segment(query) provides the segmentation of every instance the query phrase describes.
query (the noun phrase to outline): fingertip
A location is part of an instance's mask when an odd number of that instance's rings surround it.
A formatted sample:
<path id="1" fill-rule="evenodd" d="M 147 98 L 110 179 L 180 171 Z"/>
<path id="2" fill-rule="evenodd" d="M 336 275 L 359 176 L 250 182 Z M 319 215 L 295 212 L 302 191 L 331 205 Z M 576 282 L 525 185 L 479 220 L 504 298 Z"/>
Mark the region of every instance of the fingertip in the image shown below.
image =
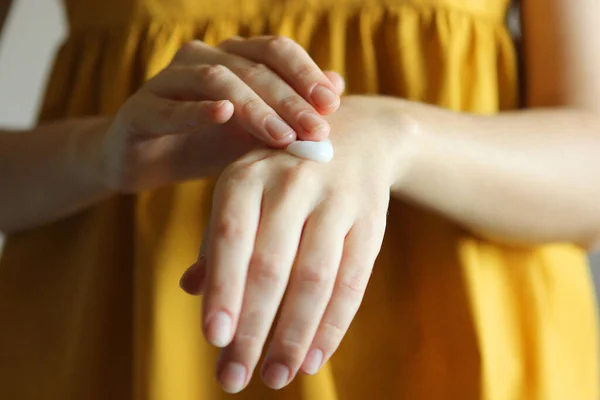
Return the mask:
<path id="1" fill-rule="evenodd" d="M 329 138 L 331 129 L 329 124 L 324 125 L 318 129 L 311 132 L 303 132 L 297 136 L 299 140 L 308 141 L 312 141 L 319 142 Z"/>
<path id="2" fill-rule="evenodd" d="M 301 371 L 305 374 L 310 375 L 315 375 L 320 369 L 322 365 L 323 359 L 323 352 L 318 349 L 312 349 L 307 355 L 301 367 Z"/>
<path id="3" fill-rule="evenodd" d="M 294 132 L 294 134 L 281 140 L 277 141 L 274 142 L 270 147 L 277 149 L 280 149 L 285 148 L 298 139 L 298 135 Z"/>
<path id="4" fill-rule="evenodd" d="M 226 100 L 222 100 L 214 103 L 212 108 L 213 114 L 213 118 L 215 123 L 224 123 L 231 119 L 234 113 L 234 105 L 230 101 Z"/>
<path id="5" fill-rule="evenodd" d="M 311 94 L 311 98 L 313 105 L 315 105 L 317 109 L 321 115 L 326 115 L 330 114 L 334 112 L 339 108 L 340 104 L 340 99 L 339 95 L 332 90 L 332 88 L 322 85 L 318 85 L 314 87 Z"/>
<path id="6" fill-rule="evenodd" d="M 225 392 L 231 394 L 235 394 L 240 392 L 245 388 L 250 377 L 249 376 L 247 368 L 243 364 L 236 362 L 229 362 L 224 365 L 217 368 L 217 379 L 220 385 Z"/>
<path id="7" fill-rule="evenodd" d="M 322 141 L 328 139 L 330 135 L 331 128 L 329 124 L 318 130 L 314 132 L 313 133 L 313 139 L 315 141 Z"/>
<path id="8" fill-rule="evenodd" d="M 324 73 L 330 81 L 332 84 L 337 94 L 340 95 L 344 93 L 346 84 L 345 85 L 345 81 L 342 76 L 338 73 L 334 71 L 325 71 Z"/>
<path id="9" fill-rule="evenodd" d="M 257 137 L 267 144 L 271 148 L 278 149 L 285 147 L 297 139 L 297 133 L 286 123 L 280 117 L 269 116 L 265 121 L 265 130 L 267 135 L 263 135 L 260 131 Z"/>
<path id="10" fill-rule="evenodd" d="M 324 109 L 320 110 L 320 114 L 323 115 L 328 115 L 332 114 L 337 111 L 340 107 L 341 103 L 339 96 L 337 101 L 338 102 L 336 102 L 326 109 Z"/>
<path id="11" fill-rule="evenodd" d="M 228 312 L 222 311 L 218 311 L 209 319 L 205 325 L 205 335 L 208 342 L 212 345 L 219 348 L 223 348 L 230 344 L 233 338 L 234 329 L 233 324 L 233 319 Z"/>

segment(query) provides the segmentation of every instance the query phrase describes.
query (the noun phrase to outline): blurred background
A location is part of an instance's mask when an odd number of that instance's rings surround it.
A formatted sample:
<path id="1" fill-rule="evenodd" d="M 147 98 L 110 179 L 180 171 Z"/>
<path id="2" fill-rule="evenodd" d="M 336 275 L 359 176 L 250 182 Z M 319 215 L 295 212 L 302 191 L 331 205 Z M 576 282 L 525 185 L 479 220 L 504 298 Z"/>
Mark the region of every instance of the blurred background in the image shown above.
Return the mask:
<path id="1" fill-rule="evenodd" d="M 14 4 L 6 22 L 4 29 L 0 34 L 0 126 L 4 128 L 27 128 L 34 124 L 54 55 L 62 39 L 66 33 L 66 22 L 60 0 L 14 0 Z M 590 255 L 591 267 L 597 292 L 600 287 L 600 253 Z M 514 29 L 519 29 L 512 20 L 510 26 Z M 0 257 L 2 239 L 0 234 Z"/>

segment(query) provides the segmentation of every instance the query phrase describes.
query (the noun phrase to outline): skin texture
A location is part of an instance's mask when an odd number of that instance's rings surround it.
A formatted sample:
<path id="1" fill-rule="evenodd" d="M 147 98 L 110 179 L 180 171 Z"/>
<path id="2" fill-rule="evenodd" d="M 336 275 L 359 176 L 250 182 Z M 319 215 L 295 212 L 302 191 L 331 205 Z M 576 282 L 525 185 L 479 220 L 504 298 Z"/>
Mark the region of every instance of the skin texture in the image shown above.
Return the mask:
<path id="1" fill-rule="evenodd" d="M 581 0 L 576 7 L 568 0 L 532 0 L 524 3 L 526 103 L 537 110 L 486 117 L 472 117 L 395 99 L 349 98 L 337 113 L 328 116 L 337 157 L 329 164 L 310 163 L 276 150 L 237 148 L 242 157 L 228 167 L 219 180 L 211 226 L 199 260 L 182 279 L 182 287 L 190 293 L 205 291 L 203 324 L 208 341 L 224 349 L 217 373 L 225 391 L 236 392 L 246 386 L 265 344 L 268 353 L 261 372 L 267 385 L 278 389 L 291 381 L 298 370 L 314 374 L 336 350 L 360 304 L 383 234 L 387 204 L 390 194 L 423 205 L 490 239 L 521 245 L 568 241 L 585 245 L 599 240 L 600 215 L 591 199 L 598 198 L 599 105 L 600 59 L 597 42 L 598 4 L 593 0 Z M 230 148 L 216 147 L 230 156 L 199 165 L 166 168 L 181 134 L 199 137 L 185 116 L 202 116 L 210 128 L 199 132 L 218 132 L 227 115 L 189 111 L 197 108 L 214 111 L 211 101 L 228 100 L 242 115 L 227 128 L 266 140 L 265 119 L 243 113 L 257 110 L 262 117 L 278 106 L 262 100 L 212 97 L 201 91 L 199 97 L 175 102 L 167 94 L 150 93 L 169 104 L 168 110 L 149 108 L 154 97 L 141 92 L 153 89 L 149 85 L 133 98 L 115 120 L 75 122 L 43 128 L 57 133 L 50 142 L 41 142 L 42 132 L 35 129 L 27 139 L 0 138 L 0 193 L 11 193 L 0 198 L 0 210 L 11 210 L 11 215 L 0 215 L 0 228 L 23 229 L 73 212 L 117 191 L 129 192 L 199 176 L 204 171 L 225 165 L 238 156 Z M 183 77 L 190 68 L 194 78 L 219 76 L 225 82 L 254 82 L 251 86 L 271 82 L 263 67 L 253 64 L 241 75 L 235 62 L 214 69 L 213 53 L 196 43 L 186 46 L 165 75 L 172 75 L 163 89 L 189 87 Z M 142 128 L 149 109 L 161 117 L 153 126 L 180 127 L 168 132 Z M 63 182 L 56 198 L 31 204 L 39 190 L 56 193 L 53 181 Z M 314 106 L 310 87 L 290 85 L 306 103 Z M 264 342 L 277 309 L 282 312 L 271 343 Z M 144 151 L 135 154 L 126 144 L 131 137 L 143 144 Z M 87 153 L 96 139 L 102 142 L 103 153 Z M 279 105 L 290 103 L 283 86 Z M 290 293 L 282 305 L 282 294 L 286 288 Z M 48 153 L 69 155 L 49 159 Z M 360 132 L 370 131 L 368 143 Z M 237 38 L 223 47 L 239 45 Z M 142 173 L 154 167 L 152 177 Z M 293 257 L 299 258 L 292 271 Z M 241 371 L 241 383 L 234 380 Z M 189 56 L 202 51 L 203 57 Z M 148 157 L 156 151 L 161 157 Z"/>
<path id="2" fill-rule="evenodd" d="M 229 167 L 219 182 L 211 226 L 199 260 L 182 279 L 182 287 L 190 293 L 205 292 L 203 324 L 208 341 L 224 349 L 217 370 L 223 389 L 229 392 L 241 391 L 247 384 L 265 345 L 267 354 L 261 373 L 266 385 L 278 389 L 288 384 L 299 370 L 314 374 L 335 351 L 359 306 L 381 239 L 386 205 L 390 195 L 424 206 L 491 240 L 520 247 L 555 242 L 571 242 L 590 247 L 600 239 L 599 177 L 600 173 L 600 49 L 595 41 L 600 14 L 597 2 L 587 0 L 575 7 L 567 0 L 533 1 L 525 4 L 526 93 L 529 110 L 484 117 L 456 113 L 396 99 L 370 98 L 346 98 L 339 112 L 329 117 L 336 157 L 330 164 L 302 163 L 281 154 L 252 151 Z M 270 327 L 275 332 L 271 343 L 264 343 Z M 277 309 L 281 311 L 277 325 L 271 327 Z M 366 228 L 361 222 L 367 220 L 376 221 Z M 369 131 L 369 143 L 361 132 Z M 281 304 L 283 291 L 287 290 L 285 301 Z M 371 123 L 363 130 L 364 119 Z M 366 200 L 364 193 L 374 193 Z"/>
<path id="3" fill-rule="evenodd" d="M 321 115 L 333 112 L 339 107 L 339 94 L 343 93 L 344 83 L 337 73 L 321 71 L 301 47 L 289 39 L 277 37 L 258 37 L 249 40 L 233 39 L 214 49 L 196 40 L 183 46 L 169 66 L 148 82 L 125 103 L 114 118 L 89 118 L 77 120 L 59 121 L 16 134 L 0 130 L 0 230 L 9 233 L 31 228 L 69 215 L 117 193 L 132 193 L 186 180 L 215 175 L 231 162 L 256 146 L 284 147 L 297 138 L 307 140 L 321 140 L 329 136 L 329 126 Z M 281 127 L 284 137 L 276 140 L 270 135 L 274 127 Z M 252 59 L 242 58 L 245 53 L 254 54 Z"/>
<path id="4" fill-rule="evenodd" d="M 558 241 L 589 243 L 600 233 L 600 214 L 595 201 L 600 195 L 599 185 L 585 185 L 599 177 L 600 122 L 588 113 L 561 110 L 506 113 L 500 117 L 475 117 L 390 98 L 346 97 L 337 113 L 329 117 L 336 156 L 328 165 L 299 160 L 279 151 L 252 151 L 231 165 L 219 179 L 205 252 L 182 280 L 182 288 L 191 293 L 204 292 L 203 326 L 208 341 L 224 350 L 217 371 L 224 390 L 235 393 L 246 386 L 264 347 L 267 353 L 261 373 L 266 385 L 278 389 L 290 382 L 299 370 L 314 374 L 337 348 L 358 309 L 381 243 L 389 195 L 408 200 L 429 208 L 490 239 L 521 246 Z M 270 328 L 274 332 L 271 343 L 264 343 Z M 277 309 L 281 311 L 277 325 L 272 326 Z M 564 133 L 567 126 L 574 130 L 566 140 Z M 546 144 L 539 146 L 542 133 Z"/>
<path id="5" fill-rule="evenodd" d="M 393 129 L 368 117 L 380 114 L 384 102 L 375 100 L 367 112 L 362 101 L 348 102 L 329 119 L 338 133 L 331 136 L 338 153 L 331 163 L 324 164 L 308 161 L 274 150 L 252 151 L 228 167 L 219 179 L 214 197 L 216 206 L 213 210 L 207 245 L 208 271 L 203 314 L 205 334 L 212 344 L 226 347 L 218 369 L 221 384 L 228 392 L 237 392 L 246 385 L 255 367 L 285 290 L 288 298 L 281 306 L 281 316 L 261 374 L 270 387 L 279 388 L 287 384 L 299 370 L 318 328 L 325 360 L 338 345 L 361 300 L 374 261 L 382 241 L 390 188 L 393 177 L 395 157 L 385 157 L 387 143 L 383 140 L 374 141 L 365 133 L 374 128 L 383 131 Z M 242 381 L 235 379 L 239 370 L 245 371 Z M 349 118 L 361 109 L 363 118 Z M 329 316 L 322 319 L 327 307 Z M 340 317 L 345 324 L 338 325 Z"/>

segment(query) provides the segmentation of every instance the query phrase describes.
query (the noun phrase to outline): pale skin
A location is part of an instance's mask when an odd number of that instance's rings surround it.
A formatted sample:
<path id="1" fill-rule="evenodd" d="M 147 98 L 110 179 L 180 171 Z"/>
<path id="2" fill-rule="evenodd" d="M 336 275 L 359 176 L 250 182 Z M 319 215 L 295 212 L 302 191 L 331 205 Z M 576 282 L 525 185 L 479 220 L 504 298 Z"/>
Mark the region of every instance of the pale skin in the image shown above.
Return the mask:
<path id="1" fill-rule="evenodd" d="M 218 182 L 211 222 L 200 259 L 182 279 L 182 288 L 191 293 L 204 292 L 203 326 L 208 341 L 224 349 L 217 371 L 223 390 L 236 393 L 246 386 L 255 369 L 270 329 L 275 329 L 262 370 L 263 381 L 274 389 L 287 385 L 299 371 L 315 373 L 335 352 L 359 307 L 383 236 L 387 206 L 390 196 L 413 201 L 491 240 L 522 246 L 566 241 L 589 247 L 600 240 L 600 208 L 594 200 L 600 197 L 600 49 L 596 41 L 600 10 L 596 0 L 583 0 L 575 7 L 568 0 L 532 0 L 524 3 L 526 91 L 530 111 L 517 111 L 496 116 L 470 116 L 391 98 L 351 97 L 345 100 L 339 110 L 327 117 L 336 154 L 333 161 L 325 165 L 302 160 L 277 150 L 261 148 L 248 151 L 225 169 Z M 40 190 L 33 173 L 19 175 L 30 163 L 0 156 L 0 186 L 8 173 L 9 188 L 23 199 Z M 95 196 L 76 196 L 86 187 L 87 175 L 69 179 L 74 162 L 49 171 L 55 181 L 63 179 L 77 187 L 68 193 L 75 203 L 93 204 Z M 25 229 L 45 221 L 33 220 L 31 211 L 18 206 L 0 220 Z M 93 164 L 81 166 L 100 182 L 131 182 L 113 169 L 96 169 Z M 31 162 L 47 153 L 33 152 L 34 144 L 11 147 Z M 99 184 L 105 195 L 138 187 Z M 96 133 L 79 137 L 118 137 L 114 130 L 89 129 Z M 97 145 L 70 146 L 72 154 L 93 152 Z M 278 308 L 281 312 L 277 326 L 271 326 Z M 56 148 L 68 148 L 66 140 Z M 168 178 L 152 185 L 169 183 Z M 288 292 L 282 304 L 283 290 Z"/>
<path id="2" fill-rule="evenodd" d="M 90 118 L 52 122 L 19 134 L 0 131 L 0 230 L 9 233 L 31 228 L 69 215 L 117 193 L 131 193 L 191 179 L 213 176 L 241 155 L 260 144 L 275 148 L 284 147 L 296 139 L 321 140 L 329 136 L 330 126 L 322 116 L 335 111 L 340 105 L 339 95 L 344 91 L 344 81 L 336 72 L 322 72 L 301 47 L 285 37 L 258 37 L 247 40 L 232 38 L 215 49 L 197 41 L 184 45 L 168 67 L 148 82 L 125 103 L 114 118 Z"/>
<path id="3" fill-rule="evenodd" d="M 263 382 L 276 389 L 286 386 L 299 371 L 315 374 L 337 349 L 359 307 L 383 236 L 389 195 L 426 207 L 489 239 L 515 247 L 567 241 L 591 248 L 600 238 L 600 99 L 600 48 L 593 39 L 600 19 L 599 5 L 589 0 L 574 7 L 567 1 L 554 1 L 550 6 L 541 0 L 526 2 L 523 12 L 526 43 L 526 91 L 529 110 L 484 117 L 448 112 L 435 107 L 388 98 L 347 98 L 338 112 L 329 116 L 336 155 L 332 162 L 324 165 L 299 160 L 278 152 L 252 151 L 230 166 L 221 177 L 217 186 L 210 230 L 198 262 L 185 274 L 181 285 L 190 293 L 204 292 L 203 326 L 209 342 L 224 349 L 216 371 L 225 391 L 241 391 L 250 381 L 270 329 L 274 331 L 261 372 Z M 272 326 L 277 309 L 281 311 L 277 325 Z"/>

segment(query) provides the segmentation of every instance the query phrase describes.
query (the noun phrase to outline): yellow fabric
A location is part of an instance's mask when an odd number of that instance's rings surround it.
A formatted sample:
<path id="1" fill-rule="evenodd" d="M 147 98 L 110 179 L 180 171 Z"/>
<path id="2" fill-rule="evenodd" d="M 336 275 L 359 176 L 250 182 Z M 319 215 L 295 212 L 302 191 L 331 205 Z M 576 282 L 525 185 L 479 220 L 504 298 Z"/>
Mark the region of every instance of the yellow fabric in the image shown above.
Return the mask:
<path id="1" fill-rule="evenodd" d="M 316 377 L 298 377 L 290 387 L 278 392 L 267 390 L 256 377 L 239 399 L 349 400 L 378 399 L 590 400 L 598 398 L 595 306 L 584 252 L 568 243 L 529 249 L 508 248 L 479 239 L 438 216 L 400 202 L 392 202 L 385 241 L 362 307 L 338 352 Z M 205 344 L 200 331 L 200 301 L 179 291 L 179 275 L 196 257 L 207 215 L 213 181 L 208 180 L 169 187 L 136 196 L 114 198 L 77 215 L 34 231 L 9 237 L 0 269 L 0 399 L 204 400 L 225 399 L 213 376 L 217 352 Z M 436 104 L 456 110 L 489 113 L 516 107 L 516 55 L 503 22 L 506 0 L 66 0 L 71 33 L 59 53 L 41 116 L 43 121 L 72 116 L 112 114 L 137 87 L 167 64 L 181 43 L 196 37 L 214 44 L 233 35 L 280 34 L 290 36 L 308 49 L 321 67 L 343 72 L 350 93 L 383 93 Z"/>

